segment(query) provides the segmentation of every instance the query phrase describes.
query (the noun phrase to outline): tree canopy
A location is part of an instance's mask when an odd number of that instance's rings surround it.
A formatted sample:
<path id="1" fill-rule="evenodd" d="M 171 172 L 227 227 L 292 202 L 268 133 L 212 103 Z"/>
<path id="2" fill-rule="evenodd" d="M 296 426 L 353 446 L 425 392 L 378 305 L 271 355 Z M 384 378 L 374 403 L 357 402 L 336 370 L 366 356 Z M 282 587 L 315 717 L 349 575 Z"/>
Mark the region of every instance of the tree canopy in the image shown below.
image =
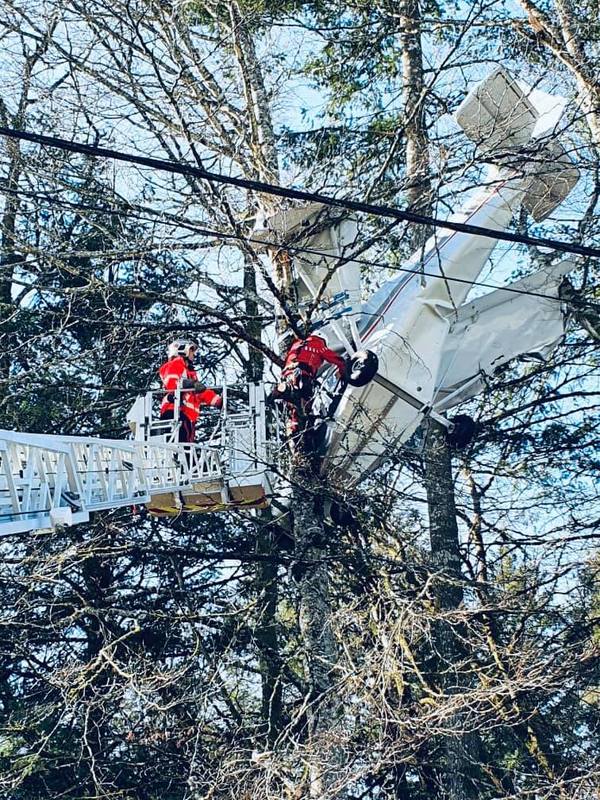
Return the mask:
<path id="1" fill-rule="evenodd" d="M 316 471 L 310 457 L 284 448 L 272 455 L 283 495 L 266 512 L 200 515 L 166 521 L 125 509 L 97 513 L 89 524 L 0 538 L 0 796 L 16 800 L 154 800 L 340 798 L 348 800 L 502 798 L 592 800 L 600 784 L 598 517 L 598 348 L 589 328 L 598 308 L 598 264 L 583 257 L 571 277 L 581 302 L 558 349 L 547 360 L 510 362 L 464 410 L 477 420 L 480 433 L 464 452 L 452 452 L 437 425 L 426 425 L 354 491 Z M 547 220 L 534 224 L 523 212 L 512 230 L 599 247 L 600 50 L 597 3 L 564 0 L 473 3 L 304 2 L 71 0 L 5 0 L 0 9 L 3 90 L 0 100 L 0 125 L 199 166 L 217 172 L 448 217 L 484 179 L 485 155 L 467 140 L 450 118 L 469 88 L 499 63 L 527 84 L 566 98 L 563 131 L 582 178 L 575 193 Z M 137 393 L 158 384 L 157 371 L 169 340 L 184 336 L 201 341 L 201 377 L 207 382 L 274 381 L 281 366 L 280 335 L 299 320 L 299 308 L 282 259 L 271 264 L 249 241 L 256 217 L 283 207 L 280 198 L 198 179 L 2 138 L 0 142 L 0 429 L 124 438 L 127 412 Z M 359 246 L 369 239 L 362 276 L 365 294 L 394 274 L 431 231 L 363 214 Z M 558 260 L 559 253 L 504 242 L 495 249 L 482 279 L 500 284 Z M 326 501 L 334 497 L 353 509 L 352 521 L 338 526 L 326 518 Z"/>

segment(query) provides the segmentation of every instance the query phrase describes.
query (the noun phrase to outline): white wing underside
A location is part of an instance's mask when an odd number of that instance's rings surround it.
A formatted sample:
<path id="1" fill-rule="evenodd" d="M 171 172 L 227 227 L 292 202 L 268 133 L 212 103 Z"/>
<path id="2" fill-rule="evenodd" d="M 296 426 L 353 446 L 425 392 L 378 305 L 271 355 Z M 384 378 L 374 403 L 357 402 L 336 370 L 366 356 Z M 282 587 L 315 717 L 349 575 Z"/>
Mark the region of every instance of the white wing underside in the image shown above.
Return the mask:
<path id="1" fill-rule="evenodd" d="M 574 268 L 574 261 L 567 259 L 555 265 L 539 271 L 510 285 L 505 289 L 499 289 L 460 307 L 451 325 L 442 355 L 435 400 L 435 410 L 447 410 L 478 394 L 482 390 L 486 379 L 492 376 L 496 370 L 515 358 L 530 355 L 546 357 L 563 337 L 565 320 L 558 294 L 558 288 L 564 275 Z"/>

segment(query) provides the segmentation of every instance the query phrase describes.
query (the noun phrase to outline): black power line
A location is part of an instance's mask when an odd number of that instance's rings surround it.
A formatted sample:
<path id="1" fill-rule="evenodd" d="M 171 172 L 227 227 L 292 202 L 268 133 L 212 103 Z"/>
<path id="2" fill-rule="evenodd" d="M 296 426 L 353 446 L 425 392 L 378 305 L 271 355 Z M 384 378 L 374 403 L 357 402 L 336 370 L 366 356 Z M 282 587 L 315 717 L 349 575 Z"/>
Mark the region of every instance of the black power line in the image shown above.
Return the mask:
<path id="1" fill-rule="evenodd" d="M 202 227 L 198 222 L 172 216 L 168 219 L 162 220 L 163 224 L 178 225 L 204 237 L 213 237 L 218 240 L 229 242 L 235 241 L 282 249 L 292 253 L 302 253 L 345 263 L 351 261 L 364 266 L 372 266 L 409 274 L 442 279 L 450 283 L 454 282 L 496 290 L 500 290 L 518 295 L 525 295 L 555 301 L 561 300 L 553 295 L 502 285 L 433 273 L 420 268 L 412 269 L 383 261 L 377 261 L 350 255 L 334 255 L 315 248 L 267 239 L 261 235 L 260 239 L 249 235 L 227 232 L 216 229 Z M 54 197 L 50 197 L 42 193 L 20 190 L 4 190 L 7 193 L 26 196 L 56 206 L 77 211 L 90 211 L 135 218 L 146 222 L 151 220 L 140 216 L 127 209 L 110 209 L 103 206 L 67 201 Z M 585 307 L 598 308 L 598 304 L 584 300 Z M 146 208 L 143 212 L 160 217 L 160 213 Z M 107 255 L 99 252 L 100 256 Z"/>
<path id="2" fill-rule="evenodd" d="M 303 253 L 346 263 L 350 261 L 366 266 L 382 267 L 411 275 L 439 278 L 449 282 L 454 282 L 476 286 L 544 299 L 556 301 L 556 296 L 498 285 L 456 277 L 446 276 L 442 274 L 429 272 L 420 268 L 411 269 L 379 261 L 375 261 L 358 257 L 353 257 L 352 254 L 341 256 L 334 255 L 309 247 L 285 243 L 281 244 L 273 240 L 260 239 L 249 236 L 206 229 L 198 228 L 197 232 L 201 235 L 211 235 L 218 239 L 243 241 L 252 244 L 259 244 L 263 246 L 276 247 L 294 253 Z"/>
<path id="3" fill-rule="evenodd" d="M 600 259 L 600 250 L 549 238 L 527 236 L 449 220 L 441 220 L 437 218 L 391 207 L 332 197 L 318 193 L 283 187 L 265 182 L 211 172 L 196 166 L 122 152 L 114 149 L 69 141 L 64 139 L 0 126 L 0 135 L 27 141 L 93 157 L 109 158 L 172 173 L 197 177 L 212 182 L 235 186 L 239 188 L 286 198 L 311 202 L 379 216 L 388 217 L 411 223 L 432 226 L 483 237 L 540 247 L 544 247 L 563 252 Z"/>

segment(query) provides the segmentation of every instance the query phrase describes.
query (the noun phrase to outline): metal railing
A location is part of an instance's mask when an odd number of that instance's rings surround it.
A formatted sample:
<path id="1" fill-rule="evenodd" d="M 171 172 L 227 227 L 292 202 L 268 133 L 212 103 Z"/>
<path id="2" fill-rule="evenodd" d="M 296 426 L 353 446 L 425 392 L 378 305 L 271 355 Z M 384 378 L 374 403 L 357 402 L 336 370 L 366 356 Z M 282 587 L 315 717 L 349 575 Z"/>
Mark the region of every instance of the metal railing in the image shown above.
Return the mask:
<path id="1" fill-rule="evenodd" d="M 137 423 L 134 438 L 126 441 L 70 436 L 58 436 L 0 431 L 0 533 L 11 533 L 87 521 L 91 512 L 130 505 L 148 503 L 154 494 L 200 491 L 203 485 L 220 481 L 225 491 L 230 481 L 238 486 L 263 484 L 266 480 L 267 447 L 264 395 L 263 385 L 250 385 L 247 402 L 238 401 L 235 409 L 230 410 L 225 387 L 223 411 L 216 414 L 203 431 L 204 440 L 196 444 L 178 443 L 178 420 L 160 421 L 154 412 L 156 396 L 165 394 L 151 391 L 137 401 L 137 412 L 129 420 Z"/>

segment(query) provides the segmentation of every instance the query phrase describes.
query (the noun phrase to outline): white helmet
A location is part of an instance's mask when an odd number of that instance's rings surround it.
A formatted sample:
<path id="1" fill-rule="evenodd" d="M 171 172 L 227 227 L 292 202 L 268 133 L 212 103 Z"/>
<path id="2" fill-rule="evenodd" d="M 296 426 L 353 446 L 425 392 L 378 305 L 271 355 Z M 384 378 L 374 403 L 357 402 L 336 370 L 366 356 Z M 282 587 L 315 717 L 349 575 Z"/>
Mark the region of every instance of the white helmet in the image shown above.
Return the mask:
<path id="1" fill-rule="evenodd" d="M 175 340 L 169 344 L 167 348 L 167 354 L 169 358 L 173 358 L 177 356 L 184 356 L 189 357 L 191 349 L 198 349 L 197 343 L 193 341 L 181 340 Z"/>

